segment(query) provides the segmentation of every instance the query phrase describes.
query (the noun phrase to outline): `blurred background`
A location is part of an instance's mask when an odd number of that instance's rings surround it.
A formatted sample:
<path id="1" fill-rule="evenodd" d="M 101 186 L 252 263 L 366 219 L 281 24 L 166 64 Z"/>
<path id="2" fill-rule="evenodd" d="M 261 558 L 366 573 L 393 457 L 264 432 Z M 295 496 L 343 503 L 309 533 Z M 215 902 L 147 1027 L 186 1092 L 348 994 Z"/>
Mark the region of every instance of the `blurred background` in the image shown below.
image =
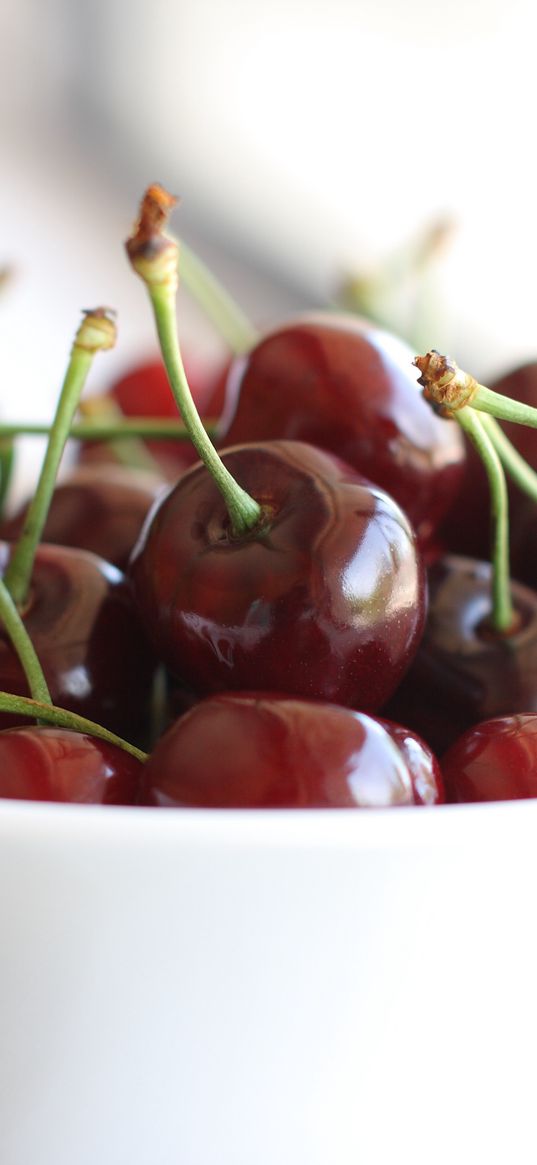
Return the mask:
<path id="1" fill-rule="evenodd" d="M 444 348 L 483 379 L 537 353 L 534 37 L 536 17 L 530 0 L 451 0 L 449 7 L 420 0 L 307 0 L 73 0 L 3 0 L 0 9 L 0 60 L 2 157 L 0 263 L 12 273 L 1 289 L 2 411 L 5 416 L 46 419 L 63 373 L 67 351 L 82 307 L 104 302 L 119 310 L 118 349 L 97 361 L 91 379 L 95 388 L 154 348 L 153 330 L 142 287 L 128 270 L 122 247 L 145 185 L 155 179 L 183 197 L 173 227 L 209 262 L 258 325 L 267 327 L 294 311 L 337 301 L 344 279 L 353 278 L 373 313 L 427 346 Z M 183 335 L 209 365 L 220 358 L 223 344 L 185 294 L 180 310 Z"/>

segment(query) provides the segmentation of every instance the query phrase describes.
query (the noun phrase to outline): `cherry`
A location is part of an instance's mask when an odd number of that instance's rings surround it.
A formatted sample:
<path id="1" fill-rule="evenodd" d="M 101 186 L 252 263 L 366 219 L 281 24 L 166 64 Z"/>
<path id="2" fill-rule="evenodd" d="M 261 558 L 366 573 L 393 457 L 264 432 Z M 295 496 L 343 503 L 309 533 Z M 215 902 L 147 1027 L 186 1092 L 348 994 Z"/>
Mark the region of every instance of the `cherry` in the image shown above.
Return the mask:
<path id="1" fill-rule="evenodd" d="M 123 570 L 127 567 L 132 549 L 139 535 L 146 516 L 154 501 L 166 487 L 165 479 L 147 471 L 134 470 L 122 465 L 81 465 L 64 481 L 55 487 L 43 532 L 43 540 L 54 544 L 79 548 L 92 552 Z M 12 542 L 21 535 L 29 507 L 26 505 L 1 525 L 0 538 Z"/>
<path id="2" fill-rule="evenodd" d="M 435 564 L 429 572 L 429 611 L 423 638 L 409 671 L 385 710 L 391 718 L 407 724 L 428 742 L 436 753 L 441 754 L 469 727 L 483 720 L 510 713 L 537 711 L 537 594 L 520 584 L 514 583 L 510 586 L 517 621 L 510 633 L 496 634 L 489 625 L 491 610 L 491 568 L 489 564 L 475 560 L 449 556 Z"/>
<path id="3" fill-rule="evenodd" d="M 54 727 L 27 726 L 0 732 L 0 797 L 27 800 L 130 805 L 136 803 L 143 767 L 142 763 L 122 749 L 91 736 Z"/>
<path id="4" fill-rule="evenodd" d="M 163 807 L 180 806 L 255 808 L 291 807 L 366 808 L 424 803 L 415 793 L 408 755 L 378 720 L 336 705 L 284 698 L 273 694 L 240 692 L 209 697 L 187 713 L 159 740 L 144 769 L 141 802 Z M 431 776 L 428 792 L 429 803 L 443 799 Z"/>
<path id="5" fill-rule="evenodd" d="M 432 750 L 420 736 L 407 727 L 382 718 L 374 718 L 385 728 L 400 750 L 404 757 L 410 772 L 415 803 L 427 805 L 445 801 L 443 780 L 438 761 Z"/>
<path id="6" fill-rule="evenodd" d="M 537 714 L 529 713 L 495 718 L 476 725 L 464 733 L 449 749 L 442 760 L 442 769 L 449 800 L 461 802 L 497 801 L 537 797 Z"/>
<path id="7" fill-rule="evenodd" d="M 261 516 L 253 528 L 234 533 L 224 498 L 203 466 L 193 466 L 155 508 L 132 555 L 131 574 L 143 620 L 162 659 L 180 680 L 200 694 L 226 689 L 263 689 L 328 700 L 369 711 L 379 707 L 398 684 L 419 643 L 425 616 L 424 574 L 410 525 L 395 502 L 336 457 L 302 443 L 277 441 L 247 445 L 223 452 L 224 467 L 257 501 Z"/>
<path id="8" fill-rule="evenodd" d="M 87 552 L 42 544 L 37 551 L 28 598 L 21 613 L 46 677 L 53 702 L 99 723 L 125 738 L 142 739 L 147 726 L 149 700 L 154 664 L 139 622 L 125 578 L 115 567 Z M 28 695 L 28 686 L 17 656 L 5 634 L 0 630 L 0 688 L 16 694 Z M 11 554 L 10 546 L 0 542 L 0 574 L 4 573 Z M 20 723 L 19 719 L 5 719 L 6 726 Z"/>
<path id="9" fill-rule="evenodd" d="M 353 316 L 318 313 L 284 325 L 261 340 L 249 353 L 233 361 L 228 380 L 228 396 L 218 439 L 227 445 L 261 439 L 282 438 L 305 441 L 334 452 L 391 494 L 408 515 L 416 530 L 421 547 L 428 548 L 440 521 L 456 495 L 461 479 L 465 451 L 458 427 L 436 416 L 419 392 L 410 349 L 396 338 Z"/>

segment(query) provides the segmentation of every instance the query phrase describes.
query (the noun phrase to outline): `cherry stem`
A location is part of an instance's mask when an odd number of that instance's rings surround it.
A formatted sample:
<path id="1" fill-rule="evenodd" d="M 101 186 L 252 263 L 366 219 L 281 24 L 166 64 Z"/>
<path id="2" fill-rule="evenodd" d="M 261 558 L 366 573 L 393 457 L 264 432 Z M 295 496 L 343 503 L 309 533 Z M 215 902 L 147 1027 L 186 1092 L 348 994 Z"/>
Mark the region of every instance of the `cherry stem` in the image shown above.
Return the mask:
<path id="1" fill-rule="evenodd" d="M 123 441 L 135 437 L 154 439 L 173 439 L 179 441 L 190 441 L 189 432 L 180 420 L 152 417 L 122 417 L 121 421 L 96 420 L 76 422 L 70 428 L 69 437 L 77 440 L 94 441 Z M 0 423 L 0 441 L 19 435 L 32 436 L 46 436 L 50 434 L 52 426 L 39 423 L 29 423 L 25 422 Z M 203 420 L 204 430 L 210 435 L 217 431 L 217 419 Z"/>
<path id="2" fill-rule="evenodd" d="M 146 285 L 154 313 L 157 332 L 169 382 L 177 405 L 196 451 L 222 495 L 228 511 L 233 535 L 240 537 L 259 525 L 262 514 L 261 507 L 234 479 L 225 466 L 205 431 L 191 394 L 182 360 L 177 332 L 176 311 L 176 296 L 178 285 L 178 243 L 164 232 L 164 227 L 176 199 L 157 184 L 148 188 L 142 200 L 139 217 L 132 234 L 127 241 L 126 248 L 131 265 Z"/>
<path id="3" fill-rule="evenodd" d="M 526 425 L 530 427 L 537 427 L 537 408 L 519 402 L 496 392 L 478 383 L 476 379 L 459 368 L 456 362 L 432 349 L 426 355 L 416 357 L 414 363 L 420 371 L 421 375 L 418 382 L 424 389 L 424 396 L 443 411 L 444 416 L 452 416 L 468 406 L 501 420 L 505 420 Z"/>
<path id="4" fill-rule="evenodd" d="M 498 454 L 505 470 L 516 485 L 534 501 L 537 502 L 537 473 L 531 468 L 506 435 L 496 420 L 486 413 L 481 413 L 480 417 L 481 423 L 485 428 Z"/>
<path id="5" fill-rule="evenodd" d="M 106 309 L 101 308 L 86 313 L 76 334 L 60 395 L 36 491 L 32 499 L 21 536 L 16 544 L 4 577 L 5 583 L 15 603 L 21 607 L 27 598 L 36 553 L 46 521 L 55 486 L 58 469 L 84 384 L 96 351 L 112 347 L 115 341 L 115 325 Z"/>
<path id="6" fill-rule="evenodd" d="M 175 295 L 164 285 L 148 286 L 163 358 L 174 397 L 193 444 L 199 456 L 224 498 L 231 522 L 233 533 L 238 536 L 247 532 L 258 524 L 261 516 L 261 507 L 235 480 L 227 469 L 206 433 L 193 400 L 185 373 L 177 336 L 175 309 Z"/>
<path id="7" fill-rule="evenodd" d="M 43 703 L 52 704 L 49 689 L 38 658 L 26 628 L 17 608 L 4 582 L 0 578 L 0 616 L 13 647 L 16 652 L 25 675 L 32 698 Z"/>
<path id="8" fill-rule="evenodd" d="M 252 324 L 232 297 L 210 270 L 194 252 L 181 241 L 181 278 L 185 287 L 196 301 L 234 354 L 241 355 L 248 351 L 257 342 L 258 334 Z"/>
<path id="9" fill-rule="evenodd" d="M 12 436 L 2 434 L 0 429 L 0 516 L 2 516 L 12 477 L 15 459 L 14 445 Z"/>
<path id="10" fill-rule="evenodd" d="M 456 418 L 474 445 L 484 465 L 488 478 L 491 495 L 492 537 L 491 559 L 492 563 L 492 624 L 497 633 L 506 633 L 512 628 L 514 619 L 510 588 L 508 520 L 508 499 L 506 482 L 500 459 L 484 424 L 472 408 L 464 408 L 455 413 Z"/>
<path id="11" fill-rule="evenodd" d="M 0 691 L 0 712 L 14 714 L 38 720 L 43 723 L 52 725 L 93 736 L 115 746 L 119 747 L 144 763 L 148 758 L 148 754 L 96 723 L 70 711 L 50 704 Z"/>

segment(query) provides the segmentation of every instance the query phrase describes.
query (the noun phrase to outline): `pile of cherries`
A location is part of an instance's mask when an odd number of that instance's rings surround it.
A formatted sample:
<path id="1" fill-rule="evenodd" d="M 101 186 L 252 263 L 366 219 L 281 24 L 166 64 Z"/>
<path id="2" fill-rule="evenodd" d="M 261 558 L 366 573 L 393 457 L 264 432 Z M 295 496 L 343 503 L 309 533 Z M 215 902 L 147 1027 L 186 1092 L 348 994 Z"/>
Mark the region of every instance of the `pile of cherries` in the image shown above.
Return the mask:
<path id="1" fill-rule="evenodd" d="M 496 531 L 494 568 L 488 560 L 491 501 L 488 482 L 497 477 L 496 461 L 486 472 L 465 435 L 462 420 L 480 406 L 437 403 L 430 356 L 421 363 L 423 394 L 408 346 L 359 317 L 328 312 L 306 315 L 242 346 L 213 377 L 187 376 L 205 425 L 192 404 L 177 338 L 175 315 L 178 246 L 164 231 L 173 201 L 160 187 L 149 188 L 127 248 L 131 264 L 147 285 L 164 359 L 133 370 L 102 397 L 80 404 L 79 393 L 95 352 L 113 343 L 114 324 L 103 308 L 86 314 L 77 336 L 45 459 L 48 463 L 28 507 L 4 519 L 0 531 L 0 797 L 161 806 L 254 807 L 376 807 L 537 797 L 537 560 L 531 549 L 537 534 L 535 502 L 510 486 L 512 560 L 517 581 L 509 583 L 503 618 L 497 619 L 497 570 L 504 543 Z M 506 430 L 521 463 L 518 485 L 537 482 L 537 442 L 531 429 L 510 423 Z M 495 387 L 506 397 L 537 403 L 537 363 L 511 374 Z M 67 435 L 78 438 L 78 466 L 60 485 L 50 485 Z M 495 518 L 504 511 L 501 491 L 491 507 Z M 0 442 L 9 450 L 9 426 L 0 426 Z M 444 388 L 446 364 L 436 377 Z"/>

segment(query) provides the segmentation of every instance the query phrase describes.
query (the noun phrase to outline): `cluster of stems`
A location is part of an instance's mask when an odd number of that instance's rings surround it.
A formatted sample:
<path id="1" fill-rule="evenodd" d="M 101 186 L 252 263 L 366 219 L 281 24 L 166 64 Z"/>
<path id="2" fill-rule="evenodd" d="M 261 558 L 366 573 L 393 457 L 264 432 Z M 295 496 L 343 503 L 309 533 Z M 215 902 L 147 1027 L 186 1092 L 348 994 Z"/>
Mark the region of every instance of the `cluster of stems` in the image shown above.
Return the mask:
<path id="1" fill-rule="evenodd" d="M 0 620 L 18 656 L 28 684 L 30 699 L 0 691 L 0 710 L 93 735 L 125 749 L 142 761 L 147 755 L 94 722 L 53 705 L 47 683 L 21 614 L 29 599 L 35 558 L 48 514 L 66 439 L 109 440 L 119 460 L 154 469 L 154 463 L 140 437 L 190 439 L 225 497 L 233 532 L 239 535 L 259 523 L 260 506 L 232 479 L 207 436 L 211 426 L 202 425 L 188 387 L 175 327 L 175 297 L 177 289 L 177 244 L 162 233 L 174 199 L 159 187 L 152 187 L 146 194 L 136 232 L 127 246 L 131 261 L 148 286 L 170 384 L 185 424 L 151 417 L 128 419 L 106 412 L 75 423 L 80 398 L 95 352 L 113 347 L 116 336 L 114 317 L 105 307 L 85 312 L 76 335 L 52 425 L 0 424 L 0 501 L 8 488 L 13 452 L 12 438 L 23 433 L 49 436 L 38 484 L 28 511 L 23 530 L 13 549 L 0 588 Z M 188 286 L 236 355 L 245 351 L 256 341 L 255 330 L 231 298 L 196 256 L 183 247 L 183 273 Z"/>
<path id="2" fill-rule="evenodd" d="M 211 424 L 202 424 L 190 392 L 180 350 L 176 321 L 179 244 L 164 231 L 176 200 L 157 184 L 146 191 L 135 228 L 125 246 L 132 266 L 147 287 L 168 379 L 182 420 L 173 421 L 149 417 L 132 419 L 106 414 L 75 422 L 83 387 L 96 352 L 115 345 L 115 320 L 106 308 L 86 312 L 76 334 L 52 426 L 0 424 L 0 493 L 5 490 L 12 456 L 12 438 L 20 433 L 48 434 L 48 442 L 38 483 L 21 533 L 0 584 L 0 618 L 19 658 L 29 686 L 30 699 L 0 691 L 0 710 L 93 735 L 123 748 L 142 761 L 147 754 L 89 720 L 53 705 L 42 669 L 20 614 L 28 600 L 36 553 L 44 528 L 65 443 L 69 437 L 115 442 L 119 459 L 124 461 L 130 441 L 130 459 L 147 464 L 146 449 L 138 440 L 146 437 L 190 439 L 225 500 L 233 535 L 238 537 L 258 527 L 263 514 L 260 505 L 232 478 L 210 440 Z M 492 514 L 493 624 L 498 633 L 507 634 L 514 625 L 509 573 L 508 503 L 505 470 L 522 490 L 537 502 L 537 476 L 502 431 L 497 420 L 507 420 L 537 427 L 537 410 L 490 390 L 436 351 L 415 358 L 425 396 L 442 416 L 456 418 L 476 448 L 484 464 L 490 485 Z M 247 351 L 257 339 L 253 327 L 197 256 L 182 245 L 182 276 L 235 354 Z"/>
<path id="3" fill-rule="evenodd" d="M 474 445 L 483 463 L 488 479 L 491 497 L 492 531 L 491 559 L 493 570 L 492 625 L 499 634 L 508 633 L 516 624 L 511 595 L 509 561 L 509 533 L 508 498 L 505 472 L 532 500 L 537 502 L 537 474 L 518 452 L 499 425 L 497 420 L 507 420 L 537 428 L 537 410 L 487 388 L 479 383 L 449 358 L 432 349 L 425 355 L 416 357 L 414 363 L 420 372 L 419 382 L 426 398 L 447 419 L 455 418 Z"/>

